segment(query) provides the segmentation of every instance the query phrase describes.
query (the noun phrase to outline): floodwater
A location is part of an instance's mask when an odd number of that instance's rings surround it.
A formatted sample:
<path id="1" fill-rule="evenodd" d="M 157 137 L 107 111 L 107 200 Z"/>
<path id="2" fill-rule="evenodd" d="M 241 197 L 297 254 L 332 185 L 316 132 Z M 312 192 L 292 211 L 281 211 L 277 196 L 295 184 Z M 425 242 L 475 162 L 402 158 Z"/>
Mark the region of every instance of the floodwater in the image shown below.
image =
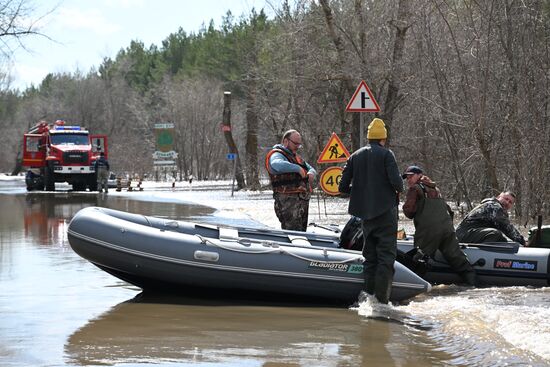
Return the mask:
<path id="1" fill-rule="evenodd" d="M 242 300 L 185 298 L 181 297 L 152 298 L 143 296 L 138 289 L 98 269 L 74 253 L 68 244 L 66 231 L 69 221 L 79 209 L 93 205 L 170 218 L 223 222 L 231 218 L 217 217 L 212 209 L 205 207 L 132 200 L 126 197 L 103 196 L 92 193 L 26 193 L 21 190 L 4 191 L 0 190 L 0 366 L 142 366 L 147 365 L 182 366 L 398 366 L 550 366 L 550 289 L 517 287 L 466 290 L 451 286 L 436 287 L 431 294 L 418 297 L 407 305 L 393 306 L 372 305 L 367 301 L 354 308 L 293 304 L 283 299 L 264 303 Z"/>

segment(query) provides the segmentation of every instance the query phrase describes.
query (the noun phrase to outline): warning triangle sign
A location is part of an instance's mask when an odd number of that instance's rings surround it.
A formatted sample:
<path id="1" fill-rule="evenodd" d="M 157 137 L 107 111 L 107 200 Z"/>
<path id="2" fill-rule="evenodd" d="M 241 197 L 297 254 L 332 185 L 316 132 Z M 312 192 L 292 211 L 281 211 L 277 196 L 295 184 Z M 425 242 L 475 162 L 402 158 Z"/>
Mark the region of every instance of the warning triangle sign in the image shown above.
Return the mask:
<path id="1" fill-rule="evenodd" d="M 353 95 L 346 108 L 346 112 L 379 112 L 380 108 L 369 88 L 366 83 L 362 80 Z"/>
<path id="2" fill-rule="evenodd" d="M 346 148 L 338 136 L 333 132 L 327 144 L 320 155 L 317 163 L 332 163 L 345 162 L 350 155 L 349 151 Z"/>

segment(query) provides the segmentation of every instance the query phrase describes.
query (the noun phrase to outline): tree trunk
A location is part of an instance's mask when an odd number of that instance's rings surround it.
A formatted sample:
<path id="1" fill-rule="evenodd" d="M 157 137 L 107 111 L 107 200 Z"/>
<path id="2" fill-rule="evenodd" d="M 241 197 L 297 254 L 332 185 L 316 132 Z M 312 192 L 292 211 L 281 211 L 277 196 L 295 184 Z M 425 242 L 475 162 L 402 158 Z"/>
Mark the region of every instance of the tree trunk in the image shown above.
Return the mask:
<path id="1" fill-rule="evenodd" d="M 400 101 L 399 92 L 401 80 L 401 67 L 403 56 L 406 34 L 407 31 L 410 26 L 408 20 L 410 16 L 409 4 L 410 0 L 399 0 L 398 9 L 397 20 L 392 20 L 391 24 L 395 27 L 396 31 L 394 43 L 392 62 L 390 66 L 390 72 L 388 90 L 384 105 L 384 112 L 381 116 L 385 122 L 388 132 L 388 145 L 391 138 L 390 132 L 394 113 Z"/>
<path id="2" fill-rule="evenodd" d="M 256 105 L 256 83 L 253 77 L 248 78 L 246 90 L 246 121 L 247 125 L 246 142 L 246 160 L 247 164 L 246 175 L 246 181 L 250 189 L 255 190 L 259 190 L 260 186 L 258 171 L 258 119 Z"/>
<path id="3" fill-rule="evenodd" d="M 11 173 L 12 176 L 16 176 L 17 175 L 21 172 L 23 168 L 22 163 L 23 158 L 22 155 L 22 151 L 21 146 L 22 148 L 22 143 L 21 143 L 18 150 L 16 157 L 15 165 L 14 168 Z"/>
<path id="4" fill-rule="evenodd" d="M 237 191 L 245 187 L 245 181 L 243 173 L 240 159 L 240 155 L 238 154 L 238 150 L 233 138 L 231 128 L 231 92 L 226 91 L 224 94 L 223 119 L 222 124 L 223 132 L 229 149 L 229 153 L 233 153 L 236 154 L 237 166 L 235 174 L 237 182 Z"/>
<path id="5" fill-rule="evenodd" d="M 345 93 L 349 99 L 352 97 L 355 90 L 352 82 L 352 78 L 345 70 L 343 66 L 345 65 L 347 59 L 345 53 L 345 51 L 341 37 L 337 34 L 332 11 L 328 0 L 318 0 L 323 10 L 327 27 L 328 34 L 336 49 L 338 57 L 337 64 L 338 70 L 342 75 Z M 352 122 L 352 137 L 351 141 L 352 145 L 351 148 L 353 152 L 361 147 L 361 142 L 359 142 L 360 118 L 358 113 L 353 113 Z"/>

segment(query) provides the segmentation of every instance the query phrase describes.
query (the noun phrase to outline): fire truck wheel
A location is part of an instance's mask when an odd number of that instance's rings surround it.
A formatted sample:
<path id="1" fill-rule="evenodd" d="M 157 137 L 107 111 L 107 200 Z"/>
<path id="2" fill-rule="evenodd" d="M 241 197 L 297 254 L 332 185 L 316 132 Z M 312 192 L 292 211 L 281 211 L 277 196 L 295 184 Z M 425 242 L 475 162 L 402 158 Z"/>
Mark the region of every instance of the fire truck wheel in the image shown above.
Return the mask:
<path id="1" fill-rule="evenodd" d="M 82 182 L 76 182 L 72 184 L 73 190 L 74 191 L 85 191 L 86 187 L 86 183 Z"/>
<path id="2" fill-rule="evenodd" d="M 90 192 L 97 191 L 98 189 L 97 184 L 97 180 L 95 175 L 92 175 L 88 180 L 88 187 L 90 191 Z"/>
<path id="3" fill-rule="evenodd" d="M 45 190 L 48 191 L 55 191 L 55 181 L 53 171 L 50 167 L 46 167 L 45 172 Z"/>

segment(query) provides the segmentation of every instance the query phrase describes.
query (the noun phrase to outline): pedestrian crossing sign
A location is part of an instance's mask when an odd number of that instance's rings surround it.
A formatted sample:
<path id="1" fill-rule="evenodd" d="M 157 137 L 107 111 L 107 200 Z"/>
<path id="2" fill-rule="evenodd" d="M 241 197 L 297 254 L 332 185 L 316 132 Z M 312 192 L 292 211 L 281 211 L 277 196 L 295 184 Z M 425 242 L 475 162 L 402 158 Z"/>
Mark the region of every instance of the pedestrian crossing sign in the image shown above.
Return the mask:
<path id="1" fill-rule="evenodd" d="M 322 152 L 318 159 L 317 163 L 331 163 L 346 162 L 350 154 L 338 136 L 333 132 L 331 137 Z"/>

